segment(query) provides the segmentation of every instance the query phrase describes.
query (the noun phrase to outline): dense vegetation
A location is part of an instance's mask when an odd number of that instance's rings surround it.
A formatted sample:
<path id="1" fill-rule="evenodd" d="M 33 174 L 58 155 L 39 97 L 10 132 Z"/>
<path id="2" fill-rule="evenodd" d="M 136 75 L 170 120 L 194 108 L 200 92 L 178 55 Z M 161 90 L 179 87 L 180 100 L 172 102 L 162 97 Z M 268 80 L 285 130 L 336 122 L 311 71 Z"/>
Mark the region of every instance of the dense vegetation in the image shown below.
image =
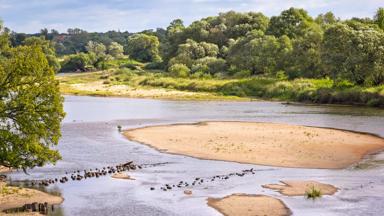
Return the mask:
<path id="1" fill-rule="evenodd" d="M 34 43 L 44 44 L 44 52 L 47 56 L 50 64 L 58 71 L 90 71 L 117 68 L 160 70 L 168 72 L 164 76 L 194 80 L 203 79 L 219 80 L 228 79 L 238 79 L 232 83 L 214 90 L 223 94 L 284 99 L 322 103 L 363 104 L 384 106 L 383 90 L 384 78 L 384 8 L 379 8 L 374 18 L 354 18 L 347 20 L 340 20 L 330 12 L 313 18 L 303 9 L 290 8 L 277 16 L 269 17 L 256 12 L 240 13 L 232 11 L 196 21 L 186 27 L 181 19 L 174 20 L 166 29 L 148 30 L 136 34 L 125 32 L 89 33 L 80 29 L 69 29 L 67 33 L 61 34 L 54 30 L 43 29 L 40 34 L 32 35 L 10 33 L 13 46 Z M 61 61 L 61 66 L 51 57 L 55 49 Z M 273 83 L 273 88 L 266 84 Z"/>
<path id="2" fill-rule="evenodd" d="M 4 30 L 0 21 L 0 166 L 12 168 L 23 169 L 32 168 L 36 166 L 42 166 L 47 163 L 57 161 L 60 157 L 59 152 L 51 147 L 56 145 L 61 135 L 60 130 L 60 123 L 64 116 L 62 103 L 63 99 L 60 94 L 59 89 L 59 84 L 55 79 L 55 74 L 54 70 L 59 66 L 53 49 L 50 42 L 34 37 L 27 38 L 18 47 L 10 47 L 8 34 Z"/>

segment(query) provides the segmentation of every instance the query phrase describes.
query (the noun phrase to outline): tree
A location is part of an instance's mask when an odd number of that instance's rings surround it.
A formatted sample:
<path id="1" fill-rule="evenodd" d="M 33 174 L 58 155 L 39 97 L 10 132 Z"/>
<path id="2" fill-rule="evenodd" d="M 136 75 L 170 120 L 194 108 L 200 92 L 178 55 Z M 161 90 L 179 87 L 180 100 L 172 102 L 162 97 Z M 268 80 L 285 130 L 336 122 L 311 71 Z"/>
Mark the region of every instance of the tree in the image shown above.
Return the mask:
<path id="1" fill-rule="evenodd" d="M 322 59 L 328 73 L 333 77 L 336 82 L 339 79 L 347 79 L 357 84 L 377 85 L 384 82 L 384 33 L 382 30 L 374 28 L 368 25 L 363 25 L 363 24 L 351 26 L 344 24 L 337 24 L 327 29 L 324 35 L 324 41 L 322 47 Z"/>
<path id="2" fill-rule="evenodd" d="M 284 69 L 284 63 L 286 58 L 291 51 L 292 47 L 291 40 L 287 36 L 283 36 L 278 38 L 272 35 L 264 35 L 264 33 L 260 31 L 254 31 L 249 33 L 248 33 L 246 37 L 238 40 L 230 47 L 228 52 L 227 59 L 228 63 L 232 66 L 232 68 L 238 71 L 242 70 L 246 70 L 251 71 L 253 75 L 260 74 L 273 74 L 278 71 Z"/>
<path id="3" fill-rule="evenodd" d="M 36 46 L 41 47 L 48 61 L 49 65 L 53 67 L 54 71 L 57 72 L 60 70 L 61 66 L 56 56 L 55 47 L 54 43 L 48 40 L 44 39 L 44 37 L 36 37 L 32 36 L 34 37 L 29 37 L 24 40 L 22 44 L 28 46 Z"/>
<path id="4" fill-rule="evenodd" d="M 376 13 L 376 14 L 374 18 L 375 23 L 382 29 L 384 30 L 384 8 L 379 8 Z"/>
<path id="5" fill-rule="evenodd" d="M 306 11 L 302 9 L 290 8 L 290 9 L 283 11 L 279 16 L 275 16 L 271 18 L 268 29 L 267 30 L 267 34 L 271 34 L 277 37 L 280 37 L 284 35 L 288 36 L 291 39 L 295 38 L 300 37 L 306 34 L 307 32 L 319 27 L 309 15 Z"/>
<path id="6" fill-rule="evenodd" d="M 319 78 L 324 76 L 323 69 L 323 64 L 321 58 L 321 48 L 323 37 L 323 32 L 321 31 L 318 32 L 312 31 L 300 38 L 297 38 L 292 41 L 293 47 L 292 52 L 290 53 L 284 68 L 290 78 L 306 77 L 307 78 Z"/>
<path id="7" fill-rule="evenodd" d="M 5 30 L 3 26 L 2 20 L 0 20 L 0 61 L 1 59 L 3 54 L 8 50 L 9 46 L 8 34 Z"/>
<path id="8" fill-rule="evenodd" d="M 112 42 L 108 47 L 108 54 L 115 58 L 119 58 L 123 57 L 124 53 L 124 49 L 123 46 L 116 42 Z"/>
<path id="9" fill-rule="evenodd" d="M 127 43 L 126 52 L 130 57 L 139 61 L 146 62 L 156 62 L 161 61 L 161 58 L 159 54 L 159 43 L 160 45 L 158 38 L 155 36 L 148 35 L 144 34 L 136 34 L 131 36 L 130 36 Z"/>
<path id="10" fill-rule="evenodd" d="M 92 70 L 97 62 L 99 58 L 93 53 L 85 54 L 87 53 L 78 53 L 80 54 L 75 54 L 68 56 L 67 56 L 62 65 L 62 71 L 65 72 L 72 72 L 79 71 L 83 72 Z"/>
<path id="11" fill-rule="evenodd" d="M 36 166 L 42 166 L 48 163 L 53 163 L 60 159 L 60 153 L 50 147 L 57 145 L 60 137 L 60 123 L 64 116 L 63 107 L 63 99 L 60 95 L 58 82 L 54 79 L 54 71 L 48 62 L 42 49 L 35 45 L 30 46 L 21 46 L 10 49 L 9 55 L 6 59 L 0 60 L 0 104 L 0 165 L 12 168 L 23 169 L 32 168 Z"/>
<path id="12" fill-rule="evenodd" d="M 318 15 L 316 19 L 315 18 L 315 22 L 324 28 L 327 28 L 328 26 L 336 23 L 340 21 L 338 20 L 332 12 L 326 12 L 328 13 Z"/>
<path id="13" fill-rule="evenodd" d="M 179 77 L 188 77 L 190 72 L 190 70 L 186 65 L 182 64 L 175 64 L 171 66 L 168 71 L 169 71 L 169 72 L 172 76 Z"/>
<path id="14" fill-rule="evenodd" d="M 88 52 L 89 53 L 93 53 L 97 56 L 102 56 L 106 54 L 106 46 L 104 44 L 92 41 L 89 41 L 87 44 L 86 49 Z"/>

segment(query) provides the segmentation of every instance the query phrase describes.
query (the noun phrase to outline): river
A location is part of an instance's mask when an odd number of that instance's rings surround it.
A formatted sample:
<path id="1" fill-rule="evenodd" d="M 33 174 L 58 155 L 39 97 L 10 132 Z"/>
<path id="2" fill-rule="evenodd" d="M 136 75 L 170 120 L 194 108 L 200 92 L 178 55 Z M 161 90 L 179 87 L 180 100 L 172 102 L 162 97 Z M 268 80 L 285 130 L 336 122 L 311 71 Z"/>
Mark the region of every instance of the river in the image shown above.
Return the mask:
<path id="1" fill-rule="evenodd" d="M 116 129 L 119 124 L 125 129 L 152 125 L 213 120 L 227 120 L 284 123 L 345 129 L 373 133 L 384 137 L 384 110 L 371 108 L 357 107 L 300 105 L 285 105 L 278 102 L 210 102 L 176 101 L 141 99 L 89 97 L 66 96 L 64 108 L 67 114 L 62 125 L 62 137 L 58 146 L 63 159 L 55 165 L 51 165 L 29 171 L 29 176 L 20 171 L 9 175 L 13 182 L 24 180 L 51 178 L 63 176 L 66 171 L 81 170 L 116 164 L 132 160 L 137 164 L 162 163 L 168 164 L 135 171 L 129 174 L 137 180 L 117 180 L 108 176 L 79 182 L 72 182 L 50 186 L 44 190 L 54 193 L 60 193 L 65 199 L 64 203 L 55 211 L 54 215 L 194 215 L 221 215 L 216 211 L 206 205 L 206 197 L 222 197 L 235 193 L 260 194 L 270 195 L 280 199 L 291 209 L 294 215 L 381 215 L 384 211 L 384 153 L 369 156 L 362 163 L 368 168 L 360 169 L 352 167 L 341 170 L 284 168 L 197 159 L 184 156 L 161 153 L 147 146 L 126 140 Z M 314 180 L 335 185 L 341 190 L 333 196 L 325 196 L 315 201 L 307 200 L 303 197 L 287 197 L 271 190 L 261 188 L 263 184 L 277 183 L 281 180 Z M 167 183 L 175 184 L 182 180 L 190 181 L 197 177 L 209 177 L 239 171 L 251 168 L 257 169 L 256 174 L 201 185 L 191 188 L 193 196 L 186 196 L 182 189 L 165 192 L 158 190 L 151 191 L 150 187 L 159 187 Z"/>

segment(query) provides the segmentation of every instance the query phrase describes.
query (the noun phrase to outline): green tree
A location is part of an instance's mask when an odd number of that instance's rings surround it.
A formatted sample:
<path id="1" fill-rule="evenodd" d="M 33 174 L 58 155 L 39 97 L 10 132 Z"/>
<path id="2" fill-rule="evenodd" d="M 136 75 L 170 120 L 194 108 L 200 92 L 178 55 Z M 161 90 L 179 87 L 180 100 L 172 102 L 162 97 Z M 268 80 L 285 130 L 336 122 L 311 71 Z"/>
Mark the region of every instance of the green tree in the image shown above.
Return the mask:
<path id="1" fill-rule="evenodd" d="M 384 8 L 379 8 L 376 13 L 376 14 L 374 18 L 375 23 L 382 29 L 384 30 Z"/>
<path id="2" fill-rule="evenodd" d="M 12 168 L 23 169 L 32 168 L 36 166 L 42 166 L 47 163 L 53 163 L 60 159 L 60 153 L 56 150 L 51 148 L 58 143 L 60 136 L 60 123 L 64 116 L 63 107 L 63 99 L 60 95 L 58 82 L 54 79 L 54 71 L 48 62 L 41 47 L 34 45 L 32 46 L 21 46 L 10 49 L 9 55 L 6 59 L 0 60 L 0 104 L 0 165 Z"/>
<path id="3" fill-rule="evenodd" d="M 34 37 L 30 37 L 26 38 L 23 42 L 23 45 L 30 46 L 36 46 L 41 47 L 47 59 L 50 66 L 52 66 L 56 73 L 57 72 L 60 70 L 61 66 L 56 56 L 55 47 L 54 43 L 51 41 L 47 40 L 42 37 L 36 37 L 32 36 Z"/>
<path id="4" fill-rule="evenodd" d="M 108 54 L 115 58 L 119 58 L 123 57 L 124 53 L 124 49 L 123 46 L 116 42 L 112 42 L 108 47 Z"/>
<path id="5" fill-rule="evenodd" d="M 159 54 L 159 41 L 157 37 L 155 36 L 148 35 L 144 34 L 136 34 L 129 37 L 128 40 L 126 49 L 126 53 L 132 58 L 139 61 L 146 62 L 156 62 L 161 61 L 161 58 Z"/>
<path id="6" fill-rule="evenodd" d="M 290 8 L 290 9 L 283 11 L 279 16 L 275 16 L 271 18 L 268 29 L 267 30 L 267 34 L 271 34 L 277 37 L 281 37 L 281 36 L 285 35 L 292 39 L 295 38 L 304 36 L 308 31 L 312 31 L 315 28 L 320 28 L 314 21 L 312 17 L 310 17 L 306 11 L 302 9 Z"/>
<path id="7" fill-rule="evenodd" d="M 90 53 L 95 53 L 96 56 L 104 56 L 106 54 L 106 50 L 107 50 L 105 45 L 104 44 L 92 41 L 90 41 L 87 43 L 86 50 Z"/>
<path id="8" fill-rule="evenodd" d="M 90 71 L 94 69 L 94 65 L 103 60 L 99 58 L 93 53 L 88 53 L 90 54 L 84 53 L 78 53 L 80 54 L 75 54 L 67 56 L 64 60 L 62 64 L 62 71 L 65 72 L 71 72 L 82 71 L 80 72 Z"/>
<path id="9" fill-rule="evenodd" d="M 322 60 L 325 65 L 327 73 L 331 75 L 336 81 L 340 78 L 343 79 L 347 79 L 357 84 L 377 85 L 384 82 L 384 32 L 379 29 L 371 28 L 371 26 L 362 24 L 350 26 L 345 24 L 336 24 L 327 30 L 324 35 L 324 40 L 322 48 Z"/>
<path id="10" fill-rule="evenodd" d="M 171 66 L 168 70 L 171 75 L 177 77 L 188 77 L 190 72 L 190 70 L 186 65 L 182 64 L 175 64 Z"/>
<path id="11" fill-rule="evenodd" d="M 240 39 L 234 44 L 230 46 L 229 51 L 227 57 L 228 62 L 234 71 L 248 70 L 252 72 L 252 74 L 273 74 L 279 70 L 284 69 L 284 62 L 288 54 L 291 52 L 292 48 L 291 40 L 286 36 L 282 36 L 281 38 L 277 38 L 272 35 L 265 35 L 260 31 L 255 31 L 248 33 L 247 37 Z"/>

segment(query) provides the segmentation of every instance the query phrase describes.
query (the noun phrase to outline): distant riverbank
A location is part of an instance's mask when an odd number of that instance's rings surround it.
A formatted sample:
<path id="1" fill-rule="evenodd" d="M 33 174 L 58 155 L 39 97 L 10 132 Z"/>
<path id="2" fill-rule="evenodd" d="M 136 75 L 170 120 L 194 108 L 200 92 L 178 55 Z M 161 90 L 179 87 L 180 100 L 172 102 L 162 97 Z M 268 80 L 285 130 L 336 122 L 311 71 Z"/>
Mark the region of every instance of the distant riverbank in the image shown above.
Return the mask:
<path id="1" fill-rule="evenodd" d="M 371 87 L 349 86 L 344 86 L 341 84 L 334 86 L 332 80 L 326 79 L 310 79 L 280 80 L 264 77 L 242 78 L 212 78 L 208 79 L 188 78 L 179 78 L 171 77 L 161 71 L 141 71 L 125 69 L 111 69 L 113 70 L 95 72 L 63 74 L 58 75 L 56 79 L 60 81 L 60 89 L 63 94 L 97 96 L 114 96 L 138 98 L 150 98 L 180 100 L 233 100 L 238 101 L 262 99 L 267 100 L 287 101 L 320 104 L 336 104 L 365 106 L 384 107 L 384 86 Z"/>

